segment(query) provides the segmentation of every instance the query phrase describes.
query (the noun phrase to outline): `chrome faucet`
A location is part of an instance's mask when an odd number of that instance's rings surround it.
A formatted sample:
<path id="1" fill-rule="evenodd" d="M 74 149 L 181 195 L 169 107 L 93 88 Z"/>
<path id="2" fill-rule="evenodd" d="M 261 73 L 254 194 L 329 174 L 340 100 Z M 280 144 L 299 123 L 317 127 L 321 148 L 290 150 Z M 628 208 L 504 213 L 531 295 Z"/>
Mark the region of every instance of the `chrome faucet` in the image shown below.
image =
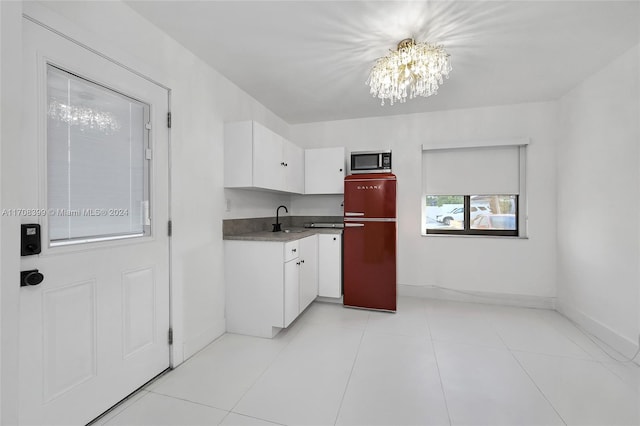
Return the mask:
<path id="1" fill-rule="evenodd" d="M 279 212 L 280 208 L 284 208 L 286 213 L 288 213 L 288 210 L 286 206 L 282 205 L 281 205 L 277 208 L 276 213 L 276 223 L 271 225 L 273 225 L 273 229 L 272 232 L 280 232 L 282 231 L 281 227 L 281 223 L 279 223 Z"/>

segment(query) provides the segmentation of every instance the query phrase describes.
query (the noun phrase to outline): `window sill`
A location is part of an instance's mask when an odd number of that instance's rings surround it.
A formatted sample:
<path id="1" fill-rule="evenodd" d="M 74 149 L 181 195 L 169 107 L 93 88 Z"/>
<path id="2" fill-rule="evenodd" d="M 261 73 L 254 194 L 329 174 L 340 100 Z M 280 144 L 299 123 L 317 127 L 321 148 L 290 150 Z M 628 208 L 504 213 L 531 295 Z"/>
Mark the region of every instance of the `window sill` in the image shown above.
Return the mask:
<path id="1" fill-rule="evenodd" d="M 530 238 L 527 236 L 513 236 L 491 235 L 475 235 L 463 234 L 459 235 L 451 234 L 428 234 L 422 233 L 421 236 L 430 238 L 434 237 L 441 238 L 482 238 L 497 239 L 520 240 L 527 240 Z"/>

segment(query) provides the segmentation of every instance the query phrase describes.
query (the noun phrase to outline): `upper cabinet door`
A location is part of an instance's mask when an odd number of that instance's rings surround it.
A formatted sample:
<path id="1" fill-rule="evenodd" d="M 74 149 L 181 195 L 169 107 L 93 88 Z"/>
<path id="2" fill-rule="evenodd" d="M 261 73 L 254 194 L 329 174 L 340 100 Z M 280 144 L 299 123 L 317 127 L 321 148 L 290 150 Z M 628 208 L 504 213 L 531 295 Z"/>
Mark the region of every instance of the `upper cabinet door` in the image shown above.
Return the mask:
<path id="1" fill-rule="evenodd" d="M 229 188 L 249 188 L 300 194 L 342 194 L 346 168 L 344 147 L 331 148 L 303 149 L 262 125 L 254 121 L 226 122 L 224 145 L 224 187 Z"/>
<path id="2" fill-rule="evenodd" d="M 302 194 L 304 190 L 304 150 L 255 121 L 225 123 L 224 154 L 224 184 L 225 188 L 261 189 L 281 192 Z"/>
<path id="3" fill-rule="evenodd" d="M 253 122 L 248 121 L 236 122 L 225 123 L 224 132 L 224 186 L 228 188 L 248 188 L 253 186 Z"/>
<path id="4" fill-rule="evenodd" d="M 279 190 L 283 190 L 285 163 L 283 157 L 283 140 L 280 136 L 268 129 L 254 122 L 253 131 L 253 172 L 254 186 L 258 186 L 266 189 Z"/>
<path id="5" fill-rule="evenodd" d="M 283 156 L 285 165 L 284 170 L 284 187 L 286 191 L 301 194 L 304 192 L 304 150 L 287 140 L 283 140 Z"/>
<path id="6" fill-rule="evenodd" d="M 327 148 L 309 149 L 305 150 L 305 194 L 342 194 L 344 190 L 345 164 L 345 151 L 344 147 L 339 147 L 335 148 Z"/>

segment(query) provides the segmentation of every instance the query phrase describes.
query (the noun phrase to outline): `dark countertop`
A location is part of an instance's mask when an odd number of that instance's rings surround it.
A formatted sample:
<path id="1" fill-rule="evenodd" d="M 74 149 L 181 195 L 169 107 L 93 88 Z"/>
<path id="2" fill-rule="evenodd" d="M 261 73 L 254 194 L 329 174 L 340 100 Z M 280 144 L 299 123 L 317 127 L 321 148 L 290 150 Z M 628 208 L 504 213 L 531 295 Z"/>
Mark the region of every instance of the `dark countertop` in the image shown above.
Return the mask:
<path id="1" fill-rule="evenodd" d="M 241 234 L 229 235 L 224 235 L 223 240 L 255 241 L 288 242 L 298 240 L 310 236 L 318 234 L 332 234 L 337 235 L 342 234 L 343 229 L 337 228 L 303 228 L 291 227 L 282 232 L 275 232 L 267 231 L 253 232 Z"/>

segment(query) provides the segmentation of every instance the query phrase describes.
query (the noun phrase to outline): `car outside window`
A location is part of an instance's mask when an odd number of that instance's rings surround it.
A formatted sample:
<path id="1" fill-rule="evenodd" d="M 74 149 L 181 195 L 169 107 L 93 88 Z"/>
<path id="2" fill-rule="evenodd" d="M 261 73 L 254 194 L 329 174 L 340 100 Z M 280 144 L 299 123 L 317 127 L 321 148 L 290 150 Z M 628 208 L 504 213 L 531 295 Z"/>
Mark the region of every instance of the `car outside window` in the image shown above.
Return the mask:
<path id="1" fill-rule="evenodd" d="M 425 213 L 426 234 L 473 235 L 498 236 L 518 236 L 518 196 L 511 194 L 505 195 L 464 195 L 460 196 L 448 195 L 427 195 L 425 200 L 426 204 Z"/>

